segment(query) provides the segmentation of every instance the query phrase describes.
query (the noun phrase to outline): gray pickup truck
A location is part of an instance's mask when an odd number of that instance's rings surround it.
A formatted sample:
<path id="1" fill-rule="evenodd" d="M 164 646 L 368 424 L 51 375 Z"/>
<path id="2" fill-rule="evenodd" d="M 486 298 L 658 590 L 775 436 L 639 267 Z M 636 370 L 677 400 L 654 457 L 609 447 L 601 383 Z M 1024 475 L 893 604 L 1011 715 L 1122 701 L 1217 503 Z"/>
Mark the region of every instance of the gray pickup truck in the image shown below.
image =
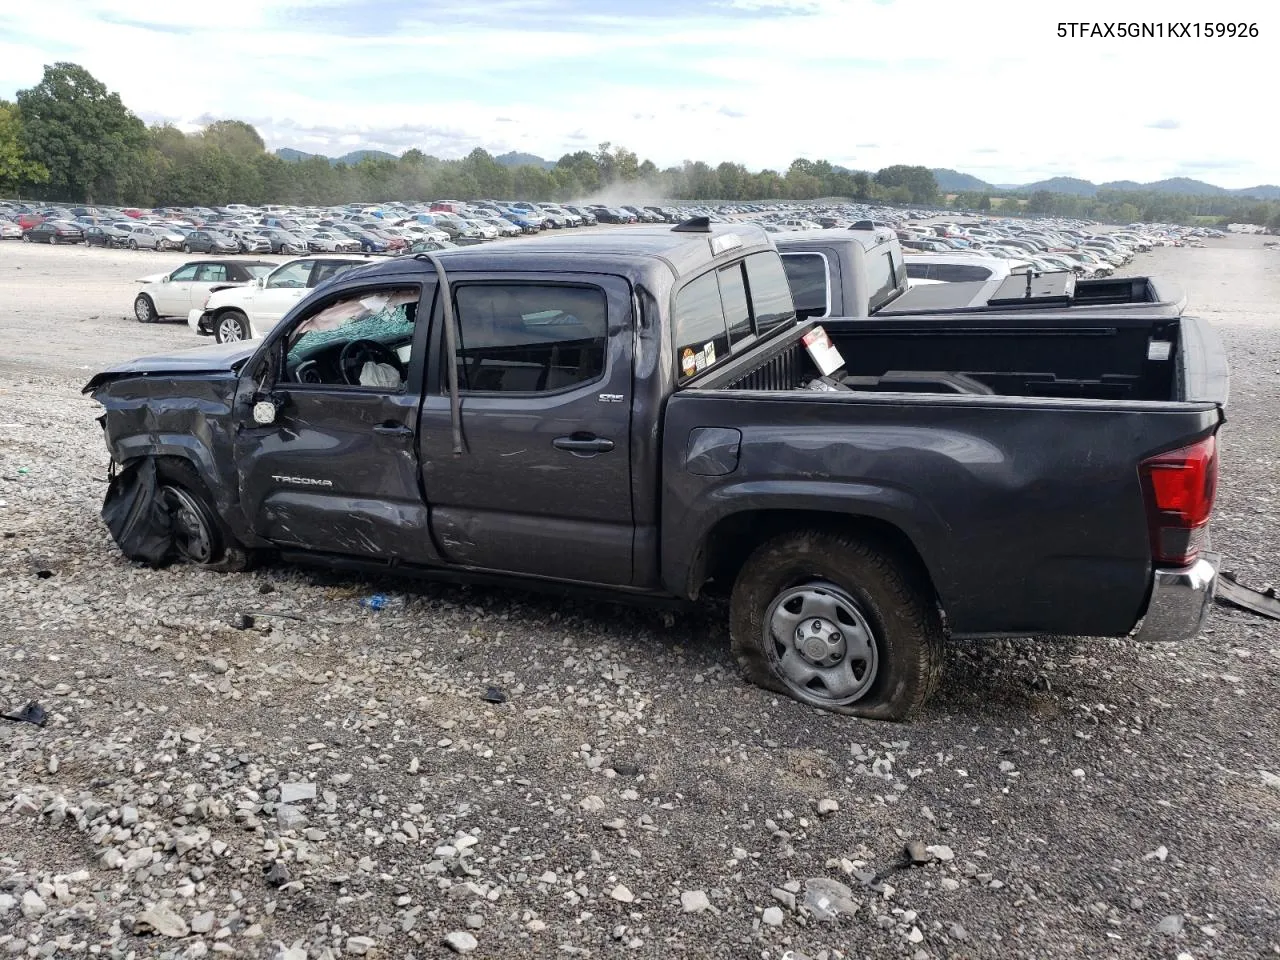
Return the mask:
<path id="1" fill-rule="evenodd" d="M 843 367 L 820 367 L 809 345 L 816 324 L 798 318 L 776 245 L 758 227 L 690 222 L 585 235 L 546 235 L 501 249 L 471 248 L 405 257 L 349 271 L 311 294 L 261 341 L 211 346 L 127 363 L 95 375 L 84 389 L 99 402 L 114 474 L 102 513 L 126 555 L 159 564 L 170 557 L 233 570 L 260 554 L 365 571 L 606 591 L 617 597 L 689 602 L 711 592 L 729 596 L 731 643 L 748 679 L 813 706 L 855 716 L 903 720 L 921 707 L 938 681 L 945 636 L 1098 635 L 1169 641 L 1197 634 L 1215 588 L 1215 557 L 1206 552 L 1227 386 L 1224 353 L 1208 325 L 1161 304 L 1074 316 L 1069 308 L 824 321 Z"/>
<path id="2" fill-rule="evenodd" d="M 904 251 L 894 231 L 879 226 L 873 229 L 834 229 L 780 232 L 771 236 L 782 257 L 799 319 L 854 318 L 968 311 L 1021 310 L 1070 307 L 1073 314 L 1082 315 L 1087 307 L 1108 314 L 1131 304 L 1148 311 L 1153 303 L 1165 305 L 1180 313 L 1186 303 L 1184 292 L 1174 284 L 1143 278 L 1077 280 L 1073 274 L 1024 271 L 977 280 L 963 280 L 910 287 L 909 274 L 913 260 Z M 975 257 L 974 266 L 984 261 Z"/>

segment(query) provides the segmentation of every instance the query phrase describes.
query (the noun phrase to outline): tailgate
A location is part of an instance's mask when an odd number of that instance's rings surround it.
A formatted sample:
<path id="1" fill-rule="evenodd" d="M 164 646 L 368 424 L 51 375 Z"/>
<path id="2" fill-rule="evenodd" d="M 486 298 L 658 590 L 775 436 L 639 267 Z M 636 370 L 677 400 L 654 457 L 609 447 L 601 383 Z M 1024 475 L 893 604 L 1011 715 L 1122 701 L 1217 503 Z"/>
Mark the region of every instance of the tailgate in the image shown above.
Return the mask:
<path id="1" fill-rule="evenodd" d="M 1212 402 L 1226 409 L 1229 392 L 1229 374 L 1225 348 L 1213 327 L 1205 319 L 1185 316 L 1180 319 L 1178 398 L 1194 402 Z"/>

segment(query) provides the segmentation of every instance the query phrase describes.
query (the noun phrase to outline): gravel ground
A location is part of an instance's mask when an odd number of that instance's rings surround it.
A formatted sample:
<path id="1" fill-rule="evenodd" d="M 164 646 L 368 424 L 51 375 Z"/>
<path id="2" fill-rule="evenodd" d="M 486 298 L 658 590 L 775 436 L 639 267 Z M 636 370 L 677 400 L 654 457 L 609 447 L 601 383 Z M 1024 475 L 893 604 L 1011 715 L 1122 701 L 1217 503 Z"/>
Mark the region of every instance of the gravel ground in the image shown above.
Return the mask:
<path id="1" fill-rule="evenodd" d="M 11 709 L 37 698 L 51 714 L 46 728 L 0 723 L 0 956 L 436 957 L 583 956 L 819 958 L 1253 958 L 1280 952 L 1280 760 L 1272 701 L 1280 668 L 1280 625 L 1220 606 L 1201 640 L 1166 648 L 1095 639 L 952 644 L 941 691 L 920 721 L 901 727 L 830 717 L 742 684 L 734 673 L 720 610 L 681 617 L 497 590 L 365 581 L 280 565 L 241 575 L 135 568 L 120 557 L 98 517 L 107 462 L 93 404 L 78 389 L 105 362 L 197 342 L 183 324 L 140 326 L 128 316 L 136 278 L 178 257 L 6 244 L 0 259 L 0 703 Z M 1159 249 L 1134 268 L 1178 277 L 1224 336 L 1235 367 L 1215 535 L 1232 568 L 1253 585 L 1277 581 L 1280 253 L 1234 237 L 1203 249 Z M 403 607 L 370 613 L 357 600 L 377 590 L 407 590 Z M 895 869 L 909 840 L 925 864 Z M 241 612 L 255 616 L 248 630 L 228 623 Z"/>

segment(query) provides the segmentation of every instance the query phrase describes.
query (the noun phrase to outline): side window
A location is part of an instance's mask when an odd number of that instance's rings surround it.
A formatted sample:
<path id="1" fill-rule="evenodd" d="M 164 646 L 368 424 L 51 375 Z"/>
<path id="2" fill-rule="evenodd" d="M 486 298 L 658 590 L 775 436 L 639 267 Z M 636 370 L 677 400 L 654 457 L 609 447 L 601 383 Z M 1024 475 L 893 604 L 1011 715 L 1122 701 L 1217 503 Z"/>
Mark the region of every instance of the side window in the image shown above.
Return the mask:
<path id="1" fill-rule="evenodd" d="M 287 264 L 277 269 L 268 278 L 265 285 L 268 288 L 306 288 L 314 262 L 307 260 Z"/>
<path id="2" fill-rule="evenodd" d="M 292 383 L 373 388 L 388 391 L 402 391 L 408 371 L 420 293 L 418 287 L 391 287 L 354 291 L 335 300 L 324 301 L 305 315 L 289 332 L 285 354 L 284 379 Z"/>
<path id="3" fill-rule="evenodd" d="M 526 393 L 552 392 L 592 382 L 604 375 L 608 332 L 606 296 L 598 287 L 545 283 L 515 282 L 462 284 L 454 288 L 455 307 L 459 338 L 457 358 L 459 385 L 472 392 Z"/>
<path id="4" fill-rule="evenodd" d="M 729 342 L 726 322 L 716 275 L 712 272 L 697 278 L 685 286 L 676 297 L 673 318 L 677 358 L 681 379 L 687 379 L 713 365 L 718 357 L 728 356 Z"/>
<path id="5" fill-rule="evenodd" d="M 932 278 L 948 282 L 963 282 L 984 281 L 991 278 L 992 272 L 989 268 L 978 265 L 956 264 L 936 264 L 933 269 Z"/>
<path id="6" fill-rule="evenodd" d="M 309 283 L 310 287 L 316 287 L 361 264 L 355 262 L 330 261 L 316 261 Z"/>
<path id="7" fill-rule="evenodd" d="M 795 319 L 796 311 L 787 278 L 778 253 L 757 253 L 746 258 L 745 263 L 751 301 L 758 335 L 764 336 L 778 327 Z"/>
<path id="8" fill-rule="evenodd" d="M 188 264 L 173 272 L 170 276 L 171 281 L 176 282 L 185 282 L 194 280 L 200 265 L 194 264 Z"/>
<path id="9" fill-rule="evenodd" d="M 825 255 L 818 253 L 782 254 L 782 261 L 796 309 L 797 316 L 801 319 L 827 316 L 830 311 L 829 268 Z"/>
<path id="10" fill-rule="evenodd" d="M 753 334 L 752 324 L 742 264 L 738 264 L 718 270 L 720 293 L 726 323 L 731 344 L 737 344 Z"/>
<path id="11" fill-rule="evenodd" d="M 908 260 L 906 268 L 908 277 L 915 279 L 928 279 L 930 272 L 930 265 L 927 263 L 915 262 Z"/>
<path id="12" fill-rule="evenodd" d="M 228 278 L 228 271 L 225 264 L 202 264 L 197 272 L 196 277 L 197 281 L 210 282 L 225 282 Z"/>
<path id="13" fill-rule="evenodd" d="M 883 249 L 872 249 L 867 256 L 868 284 L 868 308 L 873 312 L 893 297 L 897 289 L 898 281 L 891 250 Z"/>

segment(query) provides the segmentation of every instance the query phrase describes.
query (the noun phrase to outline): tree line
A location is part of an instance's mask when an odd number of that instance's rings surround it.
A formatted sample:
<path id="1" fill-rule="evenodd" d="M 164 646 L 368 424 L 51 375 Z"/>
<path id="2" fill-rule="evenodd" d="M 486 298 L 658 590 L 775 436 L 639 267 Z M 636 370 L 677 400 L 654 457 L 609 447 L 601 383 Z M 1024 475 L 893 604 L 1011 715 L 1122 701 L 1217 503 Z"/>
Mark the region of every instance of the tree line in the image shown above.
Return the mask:
<path id="1" fill-rule="evenodd" d="M 927 206 L 949 204 L 957 209 L 1022 214 L 1052 214 L 1122 222 L 1142 220 L 1185 222 L 1198 215 L 1280 227 L 1280 204 L 1231 197 L 1191 198 L 1144 192 L 1101 192 L 1093 199 L 1037 191 L 1024 204 L 972 193 L 941 195 L 934 174 L 924 166 L 896 165 L 873 172 L 850 170 L 819 159 L 796 158 L 786 170 L 749 171 L 741 163 L 692 161 L 663 169 L 624 147 L 603 142 L 596 150 L 567 153 L 549 168 L 539 165 L 506 166 L 479 147 L 460 160 L 439 159 L 412 148 L 397 158 L 370 156 L 352 164 L 334 163 L 320 156 L 290 162 L 269 151 L 254 126 L 239 120 L 222 120 L 189 134 L 167 123 L 148 126 L 87 70 L 70 62 L 47 65 L 40 83 L 17 93 L 14 104 L 0 100 L 0 194 L 36 195 L 51 201 L 144 206 L 220 206 L 231 202 L 317 205 L 394 200 L 510 198 L 535 201 L 572 201 L 618 189 L 656 199 L 705 201 L 809 200 L 831 196 L 885 204 Z"/>

